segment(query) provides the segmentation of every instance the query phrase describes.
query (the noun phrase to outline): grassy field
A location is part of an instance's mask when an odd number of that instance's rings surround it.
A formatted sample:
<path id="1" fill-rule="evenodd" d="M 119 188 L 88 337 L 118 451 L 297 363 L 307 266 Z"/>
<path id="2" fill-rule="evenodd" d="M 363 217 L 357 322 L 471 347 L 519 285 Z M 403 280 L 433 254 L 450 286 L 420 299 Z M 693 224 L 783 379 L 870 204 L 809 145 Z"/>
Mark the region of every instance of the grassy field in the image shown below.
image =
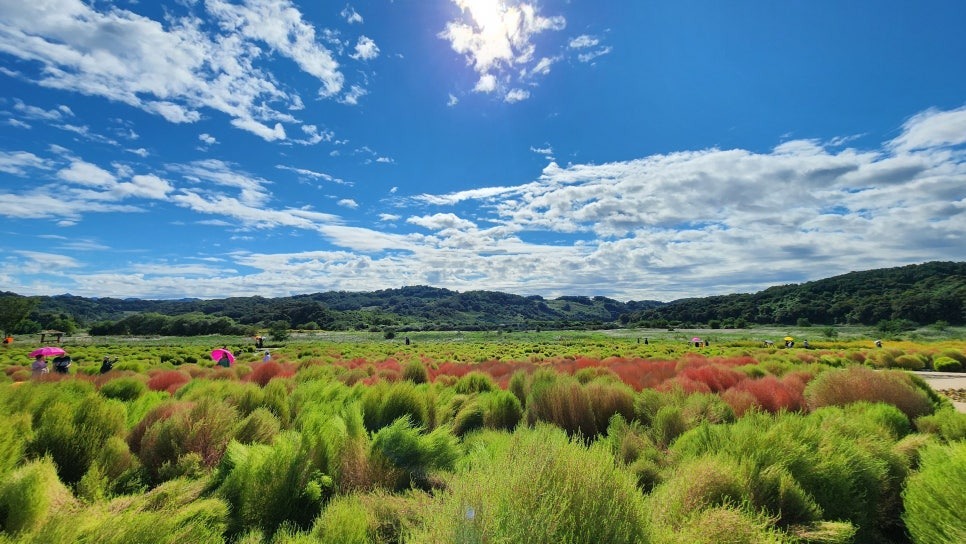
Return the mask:
<path id="1" fill-rule="evenodd" d="M 284 342 L 268 341 L 269 362 L 250 337 L 65 338 L 62 344 L 74 360 L 68 374 L 32 375 L 28 353 L 38 346 L 20 338 L 0 351 L 0 497 L 0 542 L 204 542 L 221 543 L 652 542 L 913 543 L 965 541 L 966 527 L 959 512 L 966 461 L 966 416 L 907 370 L 966 366 L 964 330 L 923 329 L 881 341 L 873 329 L 839 327 L 831 339 L 815 327 L 736 330 L 648 330 L 409 333 L 388 340 L 380 333 L 297 333 Z M 225 345 L 237 355 L 235 365 L 217 367 L 209 352 Z M 119 358 L 113 370 L 101 375 L 99 362 L 106 356 Z M 796 347 L 784 347 L 784 336 L 795 337 Z"/>

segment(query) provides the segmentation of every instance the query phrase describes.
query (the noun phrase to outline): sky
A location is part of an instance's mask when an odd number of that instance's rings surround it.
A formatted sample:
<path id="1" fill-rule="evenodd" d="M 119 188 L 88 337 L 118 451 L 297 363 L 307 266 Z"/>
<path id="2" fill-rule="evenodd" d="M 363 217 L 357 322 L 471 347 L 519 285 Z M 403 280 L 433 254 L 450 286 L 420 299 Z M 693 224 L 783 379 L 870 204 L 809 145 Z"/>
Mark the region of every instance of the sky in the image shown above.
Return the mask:
<path id="1" fill-rule="evenodd" d="M 0 290 L 21 294 L 160 299 L 294 295 L 330 291 L 370 291 L 416 285 L 546 296 L 597 295 L 623 300 L 660 300 L 755 292 L 770 286 L 815 280 L 856 271 L 966 257 L 966 2 L 950 1 L 731 0 L 169 0 L 0 0 Z"/>

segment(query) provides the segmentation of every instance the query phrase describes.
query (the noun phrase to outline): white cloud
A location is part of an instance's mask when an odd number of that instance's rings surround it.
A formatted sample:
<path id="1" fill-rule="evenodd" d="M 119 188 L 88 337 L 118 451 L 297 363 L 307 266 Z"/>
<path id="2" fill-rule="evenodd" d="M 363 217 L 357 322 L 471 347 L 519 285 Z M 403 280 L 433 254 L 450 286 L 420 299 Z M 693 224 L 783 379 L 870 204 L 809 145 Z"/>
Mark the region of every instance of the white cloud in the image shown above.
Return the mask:
<path id="1" fill-rule="evenodd" d="M 530 69 L 530 74 L 543 75 L 549 74 L 552 64 L 558 60 L 554 58 L 542 57 L 534 67 Z"/>
<path id="2" fill-rule="evenodd" d="M 207 133 L 203 133 L 198 136 L 200 141 L 207 145 L 213 145 L 218 143 L 216 138 Z"/>
<path id="3" fill-rule="evenodd" d="M 339 206 L 347 208 L 354 209 L 358 208 L 358 203 L 352 199 L 346 198 L 344 199 L 340 199 L 337 203 Z"/>
<path id="4" fill-rule="evenodd" d="M 379 217 L 379 221 L 386 222 L 390 222 L 397 221 L 402 218 L 399 214 L 380 213 L 378 217 Z"/>
<path id="5" fill-rule="evenodd" d="M 314 28 L 303 20 L 300 11 L 288 0 L 247 0 L 243 5 L 216 0 L 184 5 L 188 12 L 177 16 L 171 12 L 163 23 L 118 7 L 104 7 L 75 0 L 48 0 L 44 2 L 4 2 L 0 7 L 0 51 L 43 67 L 31 81 L 44 86 L 107 98 L 160 115 L 172 123 L 195 122 L 201 118 L 200 109 L 207 108 L 221 112 L 233 119 L 233 125 L 272 141 L 286 137 L 280 123 L 292 119 L 280 110 L 299 105 L 299 96 L 278 87 L 273 76 L 262 69 L 262 59 L 273 53 L 293 60 L 300 69 L 320 82 L 319 94 L 324 97 L 339 95 L 345 80 L 331 52 L 318 41 Z M 210 26 L 189 11 L 194 7 L 204 7 L 216 24 Z M 47 111 L 44 115 L 69 115 L 65 109 Z"/>
<path id="6" fill-rule="evenodd" d="M 577 60 L 583 63 L 588 63 L 599 57 L 610 53 L 612 50 L 612 46 L 600 46 L 600 40 L 598 37 L 585 34 L 576 37 L 570 40 L 568 47 L 573 50 L 580 51 L 577 55 Z"/>
<path id="7" fill-rule="evenodd" d="M 131 177 L 130 182 L 120 183 L 115 187 L 114 192 L 124 197 L 134 197 L 163 200 L 174 189 L 169 182 L 155 175 L 135 175 Z"/>
<path id="8" fill-rule="evenodd" d="M 380 52 L 380 50 L 372 39 L 363 35 L 358 40 L 355 46 L 355 52 L 349 57 L 359 60 L 369 60 L 377 58 Z"/>
<path id="9" fill-rule="evenodd" d="M 308 169 L 292 167 L 284 165 L 276 165 L 277 169 L 290 171 L 300 175 L 301 176 L 324 180 L 325 181 L 348 186 L 352 186 L 353 183 L 344 180 L 322 172 L 319 172 Z"/>
<path id="10" fill-rule="evenodd" d="M 71 109 L 67 106 L 63 105 L 51 110 L 47 110 L 34 106 L 25 104 L 21 99 L 14 99 L 14 110 L 24 118 L 30 120 L 55 121 L 61 121 L 68 117 L 73 117 L 74 115 Z"/>
<path id="11" fill-rule="evenodd" d="M 352 85 L 350 89 L 340 98 L 340 102 L 350 105 L 357 105 L 359 98 L 369 93 L 362 87 L 356 85 Z"/>
<path id="12" fill-rule="evenodd" d="M 113 186 L 117 181 L 114 175 L 96 165 L 80 160 L 75 160 L 66 168 L 59 171 L 56 175 L 62 180 L 82 185 L 105 188 Z"/>
<path id="13" fill-rule="evenodd" d="M 302 125 L 301 128 L 307 137 L 303 139 L 295 140 L 298 143 L 304 145 L 314 145 L 324 141 L 325 142 L 333 141 L 334 133 L 327 130 L 319 130 L 317 126 L 313 125 Z"/>
<path id="14" fill-rule="evenodd" d="M 530 92 L 522 89 L 514 88 L 507 92 L 503 100 L 508 103 L 514 103 L 522 101 L 528 99 L 530 96 Z"/>
<path id="15" fill-rule="evenodd" d="M 364 22 L 363 17 L 350 6 L 347 5 L 340 13 L 341 16 L 347 20 L 350 24 L 354 23 L 358 23 L 360 24 Z"/>
<path id="16" fill-rule="evenodd" d="M 448 95 L 447 106 L 450 107 L 454 106 L 459 103 L 459 99 L 454 95 L 451 93 Z"/>
<path id="17" fill-rule="evenodd" d="M 11 152 L 0 151 L 0 172 L 21 176 L 26 175 L 28 169 L 48 169 L 51 167 L 49 162 L 31 153 L 23 151 Z"/>
<path id="18" fill-rule="evenodd" d="M 958 145 L 966 143 L 966 105 L 957 109 L 946 111 L 940 111 L 933 109 L 927 110 L 912 117 L 904 123 L 902 134 L 890 143 L 890 147 L 901 152 L 906 152 L 929 148 Z"/>
<path id="19" fill-rule="evenodd" d="M 447 229 L 464 230 L 476 229 L 476 225 L 473 222 L 463 219 L 452 213 L 438 213 L 433 215 L 427 216 L 411 217 L 406 220 L 407 223 L 417 225 L 432 230 L 443 230 Z"/>
<path id="20" fill-rule="evenodd" d="M 607 47 L 603 47 L 596 50 L 584 53 L 579 54 L 577 58 L 581 62 L 588 63 L 601 56 L 608 54 L 612 51 L 612 47 L 608 46 Z"/>
<path id="21" fill-rule="evenodd" d="M 595 37 L 584 34 L 570 40 L 569 47 L 573 49 L 579 49 L 593 47 L 599 45 L 599 39 Z"/>
<path id="22" fill-rule="evenodd" d="M 522 67 L 525 74 L 533 61 L 536 49 L 534 38 L 541 32 L 561 30 L 567 25 L 563 16 L 546 17 L 540 14 L 536 5 L 523 1 L 498 2 L 486 0 L 452 0 L 461 10 L 461 19 L 448 22 L 445 29 L 438 35 L 449 42 L 452 49 L 466 58 L 467 62 L 479 76 L 474 91 L 487 93 L 495 91 L 500 78 L 509 77 Z M 550 66 L 542 59 L 537 65 L 543 71 Z"/>
<path id="23" fill-rule="evenodd" d="M 478 81 L 473 90 L 477 92 L 489 93 L 495 91 L 497 88 L 497 82 L 496 77 L 490 74 L 483 74 Z"/>

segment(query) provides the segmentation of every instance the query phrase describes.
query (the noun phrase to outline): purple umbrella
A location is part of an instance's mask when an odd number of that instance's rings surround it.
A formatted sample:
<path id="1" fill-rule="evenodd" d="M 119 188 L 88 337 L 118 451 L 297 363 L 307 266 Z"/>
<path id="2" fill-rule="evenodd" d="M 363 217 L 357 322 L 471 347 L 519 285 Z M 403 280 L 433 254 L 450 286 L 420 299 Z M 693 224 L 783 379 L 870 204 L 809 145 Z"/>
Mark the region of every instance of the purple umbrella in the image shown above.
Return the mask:
<path id="1" fill-rule="evenodd" d="M 45 356 L 50 356 L 65 355 L 66 351 L 59 347 L 46 346 L 33 351 L 29 355 L 30 357 Z"/>

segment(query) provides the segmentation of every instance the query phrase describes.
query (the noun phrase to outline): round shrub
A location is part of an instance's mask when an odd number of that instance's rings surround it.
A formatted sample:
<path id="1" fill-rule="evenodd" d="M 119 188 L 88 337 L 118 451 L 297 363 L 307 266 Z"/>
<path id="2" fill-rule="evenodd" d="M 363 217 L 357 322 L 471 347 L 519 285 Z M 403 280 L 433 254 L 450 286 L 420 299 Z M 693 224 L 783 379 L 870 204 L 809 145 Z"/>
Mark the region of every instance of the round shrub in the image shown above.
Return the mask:
<path id="1" fill-rule="evenodd" d="M 134 377 L 121 377 L 110 381 L 101 386 L 100 393 L 105 397 L 123 401 L 130 401 L 138 398 L 148 391 L 148 386 L 141 379 Z"/>
<path id="2" fill-rule="evenodd" d="M 603 542 L 618 544 L 647 542 L 643 498 L 630 474 L 616 464 L 612 454 L 603 446 L 585 447 L 579 438 L 570 439 L 559 429 L 546 425 L 539 425 L 534 429 L 521 427 L 506 442 L 506 435 L 494 434 L 495 447 L 485 442 L 474 445 L 472 459 L 467 460 L 466 469 L 448 478 L 446 489 L 438 493 L 422 512 L 422 522 L 407 541 L 417 544 L 444 542 L 527 542 L 533 544 L 554 544 L 564 542 Z"/>
<path id="3" fill-rule="evenodd" d="M 936 371 L 945 372 L 961 372 L 963 369 L 963 364 L 959 361 L 950 357 L 940 356 L 934 360 L 933 366 Z"/>
<path id="4" fill-rule="evenodd" d="M 934 412 L 933 405 L 925 391 L 915 385 L 909 376 L 905 372 L 892 370 L 876 371 L 863 366 L 854 366 L 841 370 L 832 370 L 824 372 L 809 383 L 805 390 L 805 396 L 809 407 L 813 410 L 825 406 L 842 406 L 859 401 L 884 402 L 895 406 L 911 419 Z"/>
<path id="5" fill-rule="evenodd" d="M 917 544 L 942 544 L 956 542 L 966 542 L 966 526 L 963 522 L 962 512 L 963 490 L 962 482 L 966 481 L 966 442 L 959 442 L 944 446 L 932 445 L 922 451 L 920 471 L 909 478 L 902 496 L 904 508 L 902 518 L 913 541 Z"/>
<path id="6" fill-rule="evenodd" d="M 403 367 L 402 374 L 402 378 L 416 384 L 425 383 L 428 381 L 428 372 L 425 366 L 420 361 L 414 360 L 409 362 Z"/>
<path id="7" fill-rule="evenodd" d="M 892 366 L 906 370 L 911 370 L 915 371 L 925 369 L 925 363 L 921 358 L 913 354 L 907 354 L 896 357 Z"/>
<path id="8" fill-rule="evenodd" d="M 242 420 L 235 434 L 234 438 L 242 444 L 252 444 L 257 443 L 266 444 L 270 444 L 275 436 L 281 431 L 281 425 L 277 417 L 270 410 L 260 407 L 252 411 L 246 418 Z"/>
<path id="9" fill-rule="evenodd" d="M 40 526 L 53 512 L 76 502 L 67 487 L 59 481 L 53 461 L 48 457 L 29 463 L 5 476 L 0 486 L 0 525 L 5 533 L 12 535 L 32 530 Z"/>
<path id="10" fill-rule="evenodd" d="M 497 388 L 491 377 L 487 374 L 477 371 L 473 371 L 460 378 L 455 387 L 456 392 L 462 394 L 467 394 L 491 391 Z"/>
<path id="11" fill-rule="evenodd" d="M 483 403 L 485 408 L 484 417 L 484 422 L 485 426 L 492 429 L 513 430 L 521 420 L 523 416 L 523 410 L 520 402 L 514 394 L 508 391 L 498 390 L 485 394 L 480 399 Z"/>

